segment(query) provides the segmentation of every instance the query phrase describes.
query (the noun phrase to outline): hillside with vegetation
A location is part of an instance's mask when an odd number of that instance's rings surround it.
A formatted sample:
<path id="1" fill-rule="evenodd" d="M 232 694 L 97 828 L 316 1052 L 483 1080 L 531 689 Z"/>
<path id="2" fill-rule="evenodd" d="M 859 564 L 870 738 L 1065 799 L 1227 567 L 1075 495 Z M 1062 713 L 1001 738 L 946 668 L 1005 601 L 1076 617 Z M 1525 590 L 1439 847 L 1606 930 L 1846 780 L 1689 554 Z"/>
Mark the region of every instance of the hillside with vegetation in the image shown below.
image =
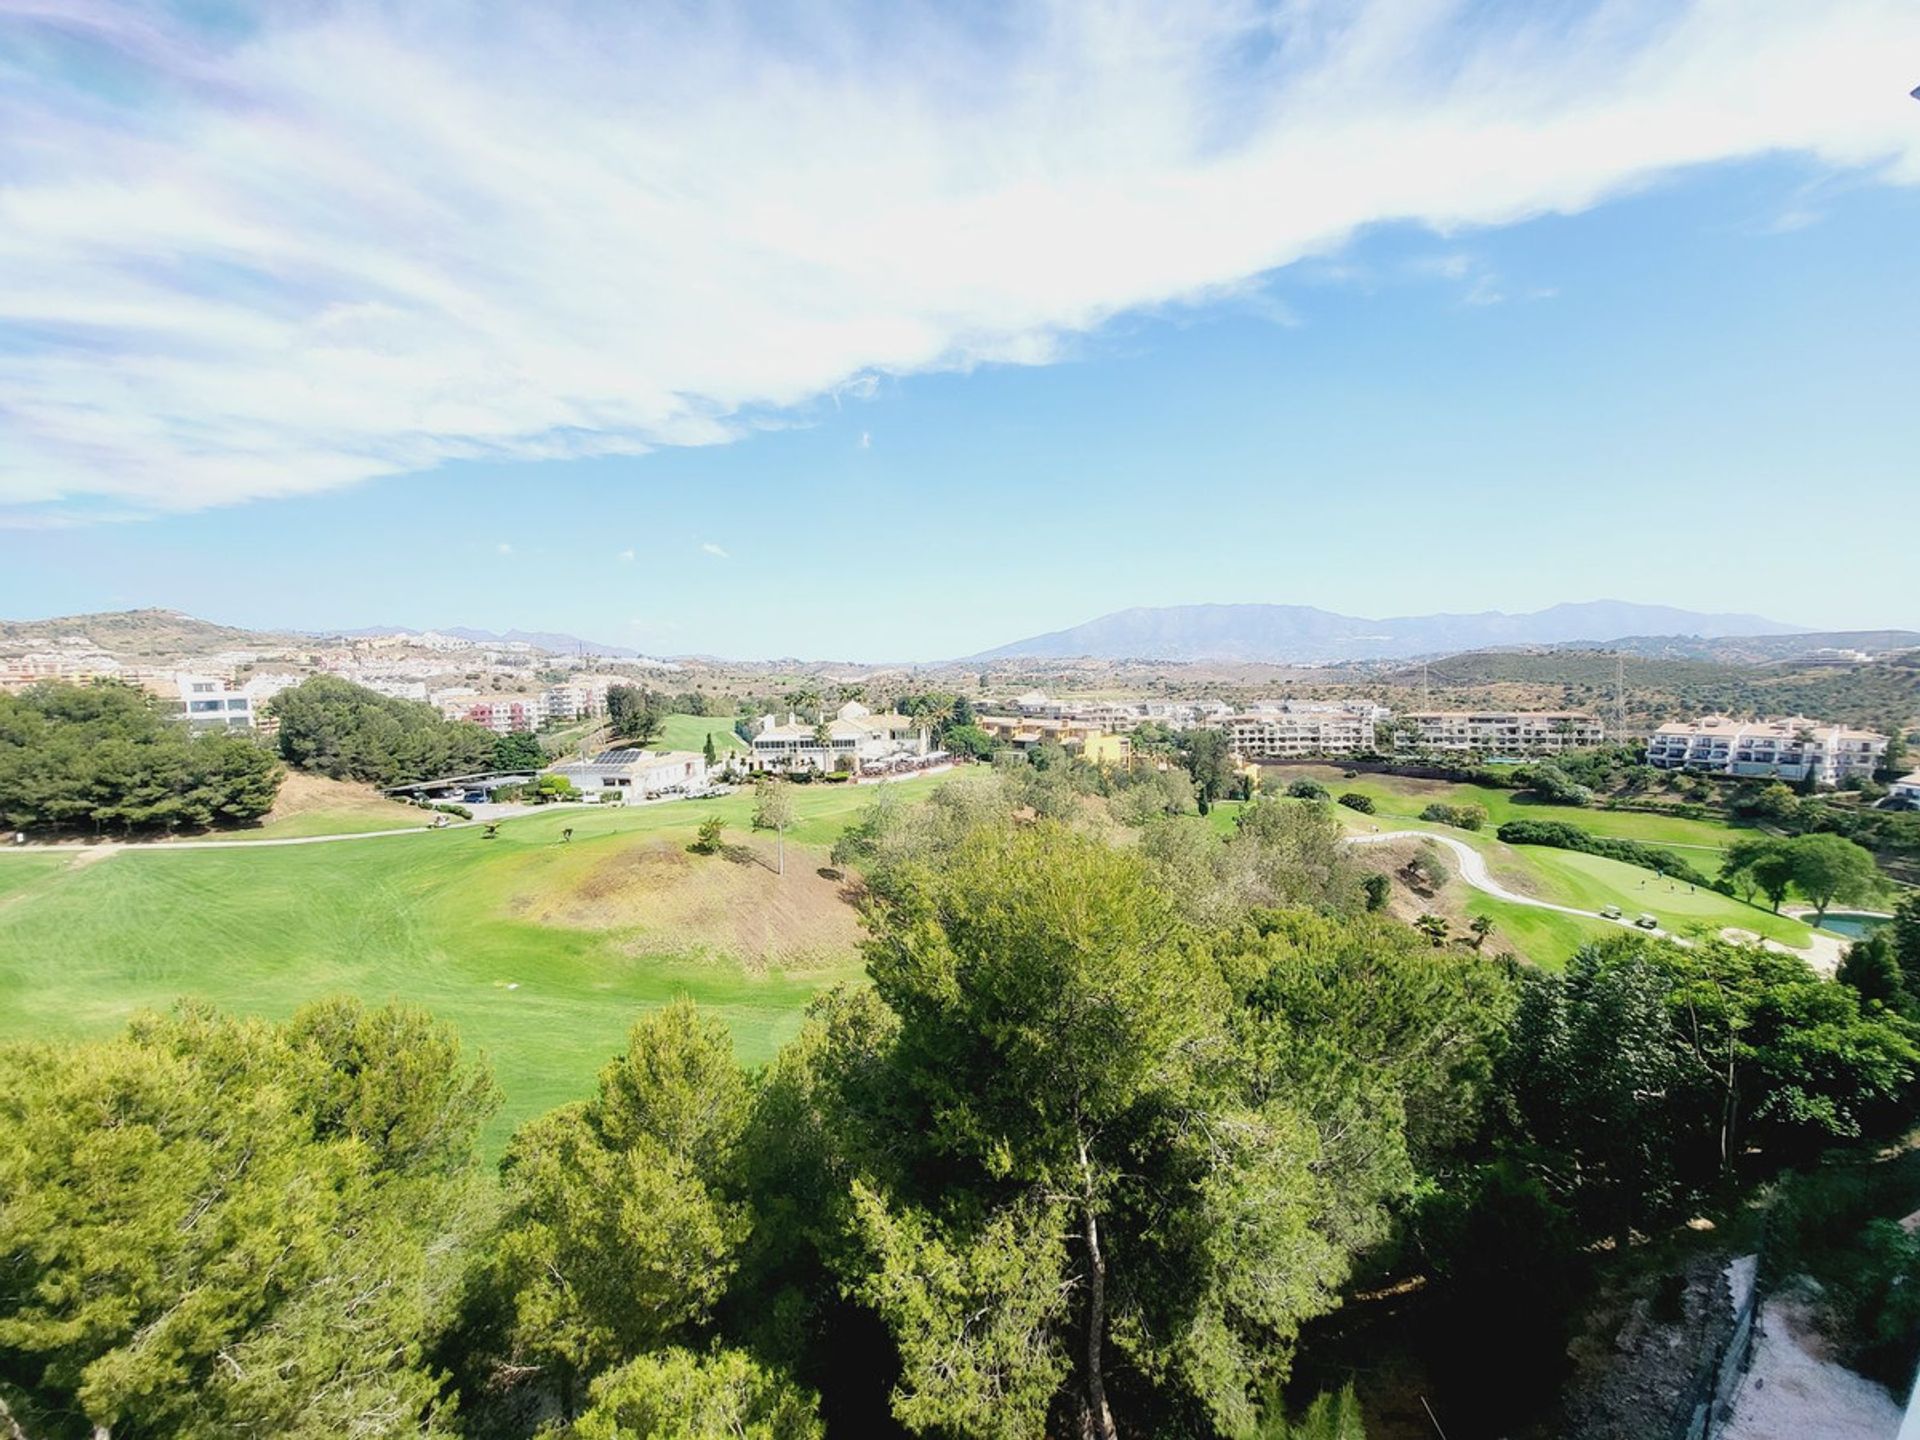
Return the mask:
<path id="1" fill-rule="evenodd" d="M 283 632 L 258 632 L 201 620 L 177 611 L 151 608 L 134 610 L 80 614 L 35 621 L 0 621 L 0 654 L 59 648 L 70 637 L 81 638 L 104 653 L 134 661 L 211 655 L 219 652 L 292 646 L 302 643 L 303 637 Z"/>
<path id="2" fill-rule="evenodd" d="M 743 794 L 703 804 L 541 814 L 504 825 L 287 849 L 130 854 L 75 870 L 53 855 L 1 857 L 0 946 L 17 967 L 0 1060 L 0 1115 L 27 1144 L 0 1149 L 0 1210 L 0 1401 L 29 1435 L 72 1418 L 117 1433 L 397 1434 L 590 1440 L 632 1435 L 1282 1435 L 1298 1418 L 1391 1405 L 1370 1371 L 1351 1397 L 1321 1381 L 1322 1322 L 1385 1292 L 1409 1297 L 1386 1345 L 1424 1371 L 1434 1412 L 1461 1433 L 1551 1433 L 1566 1344 L 1595 1285 L 1704 1212 L 1728 1218 L 1837 1144 L 1866 1157 L 1914 1123 L 1920 1036 L 1920 905 L 1830 981 L 1794 956 L 1702 937 L 1687 945 L 1617 932 L 1553 972 L 1514 964 L 1474 937 L 1391 919 L 1363 848 L 1342 843 L 1365 811 L 1305 794 L 1197 806 L 1213 780 L 1204 763 L 1106 781 L 1051 762 L 881 788 L 797 786 L 782 808 Z M 747 963 L 683 943 L 705 925 L 677 874 L 712 879 L 713 916 L 734 914 L 754 892 L 837 907 L 826 954 Z M 1912 1340 L 1875 1341 L 1914 1254 L 1849 1249 L 1841 1236 L 1808 1262 L 1863 1277 L 1838 1333 L 1889 1372 L 1912 1362 Z M 779 809 L 790 862 L 782 878 L 753 822 Z M 184 991 L 266 1019 L 232 1020 L 201 1004 L 124 1019 Z"/>
<path id="3" fill-rule="evenodd" d="M 1558 650 L 1531 652 L 1477 652 L 1454 655 L 1384 676 L 1388 704 L 1404 709 L 1423 684 L 1432 687 L 1436 707 L 1465 708 L 1477 705 L 1544 706 L 1584 710 L 1611 718 L 1617 665 L 1624 670 L 1629 724 L 1649 724 L 1707 713 L 1746 715 L 1803 715 L 1887 732 L 1920 724 L 1920 651 L 1855 665 L 1741 665 L 1689 659 L 1658 659 L 1599 652 Z"/>

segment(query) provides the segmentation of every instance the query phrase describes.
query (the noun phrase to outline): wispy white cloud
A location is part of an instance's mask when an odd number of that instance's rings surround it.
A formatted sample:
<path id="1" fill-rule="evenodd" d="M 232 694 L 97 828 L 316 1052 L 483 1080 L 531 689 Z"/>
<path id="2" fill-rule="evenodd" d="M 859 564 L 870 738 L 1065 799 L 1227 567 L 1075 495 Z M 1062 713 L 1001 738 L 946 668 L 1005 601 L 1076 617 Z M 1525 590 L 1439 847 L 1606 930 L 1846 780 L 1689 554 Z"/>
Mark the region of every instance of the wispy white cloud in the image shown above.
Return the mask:
<path id="1" fill-rule="evenodd" d="M 716 558 L 725 559 L 730 559 L 730 552 L 718 544 L 710 541 L 701 543 L 701 550 L 708 555 Z"/>
<path id="2" fill-rule="evenodd" d="M 496 553 L 502 556 L 506 556 L 514 553 L 514 548 L 510 542 L 499 542 L 495 547 Z"/>
<path id="3" fill-rule="evenodd" d="M 1337 249 L 1359 226 L 1395 219 L 1445 234 L 1587 207 L 1681 167 L 1786 150 L 1894 183 L 1920 183 L 1920 131 L 1908 98 L 1920 13 L 1908 0 L 1599 0 L 1471 14 L 1456 0 L 1362 0 L 1351 8 L 1241 0 L 1026 7 L 995 26 L 931 7 L 864 29 L 853 19 L 759 34 L 736 13 L 576 1 L 551 7 L 384 6 L 363 0 L 271 10 L 242 33 L 196 30 L 156 4 L 0 0 L 0 26 L 28 34 L 0 60 L 0 507 L 18 519 L 128 515 L 324 490 L 456 459 L 597 456 L 724 441 L 821 396 L 870 396 L 884 376 L 989 363 L 1049 364 L 1080 334 L 1127 310 L 1234 295 L 1252 276 Z"/>
<path id="4" fill-rule="evenodd" d="M 872 440 L 871 433 L 867 431 L 862 431 L 858 443 L 858 448 L 865 450 L 871 448 L 872 444 Z"/>
<path id="5" fill-rule="evenodd" d="M 635 562 L 636 556 L 636 551 L 631 548 L 620 551 L 617 558 L 622 562 L 627 563 Z"/>

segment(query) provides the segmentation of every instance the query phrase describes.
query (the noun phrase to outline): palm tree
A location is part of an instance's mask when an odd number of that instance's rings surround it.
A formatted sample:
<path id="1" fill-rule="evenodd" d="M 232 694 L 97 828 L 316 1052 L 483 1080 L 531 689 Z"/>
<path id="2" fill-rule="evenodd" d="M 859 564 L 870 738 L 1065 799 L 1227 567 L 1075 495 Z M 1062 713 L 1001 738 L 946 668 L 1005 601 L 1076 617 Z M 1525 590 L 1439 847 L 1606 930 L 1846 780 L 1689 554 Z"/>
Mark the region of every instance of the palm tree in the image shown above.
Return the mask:
<path id="1" fill-rule="evenodd" d="M 1473 918 L 1469 926 L 1472 937 L 1471 943 L 1474 950 L 1479 952 L 1495 929 L 1495 924 L 1489 916 L 1480 915 Z"/>
<path id="2" fill-rule="evenodd" d="M 1450 936 L 1450 927 L 1446 918 L 1430 913 L 1421 916 L 1414 923 L 1416 928 L 1428 937 L 1435 948 L 1440 948 L 1446 944 Z"/>

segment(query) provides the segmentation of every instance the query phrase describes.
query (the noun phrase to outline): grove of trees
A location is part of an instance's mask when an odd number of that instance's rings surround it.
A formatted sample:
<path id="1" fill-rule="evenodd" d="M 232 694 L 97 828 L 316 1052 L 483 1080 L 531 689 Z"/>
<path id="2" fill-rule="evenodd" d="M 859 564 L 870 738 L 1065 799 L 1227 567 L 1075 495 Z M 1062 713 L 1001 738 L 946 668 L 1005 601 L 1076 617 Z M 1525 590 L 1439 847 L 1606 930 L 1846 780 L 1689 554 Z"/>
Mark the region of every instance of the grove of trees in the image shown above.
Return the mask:
<path id="1" fill-rule="evenodd" d="M 334 676 L 318 674 L 276 695 L 268 707 L 279 723 L 278 743 L 281 756 L 292 766 L 331 778 L 387 785 L 484 771 L 494 767 L 496 736 L 466 721 L 448 721 L 428 704 L 386 696 Z"/>
<path id="2" fill-rule="evenodd" d="M 1881 892 L 1884 883 L 1871 853 L 1847 838 L 1833 833 L 1810 833 L 1787 838 L 1764 836 L 1738 840 L 1725 851 L 1720 879 L 1738 893 L 1764 893 L 1775 912 L 1795 887 L 1815 907 L 1817 923 L 1834 903 L 1861 903 Z"/>
<path id="3" fill-rule="evenodd" d="M 218 730 L 195 731 L 155 696 L 121 683 L 104 682 L 82 686 L 62 683 L 40 684 L 17 694 L 0 693 L 0 821 L 11 827 L 80 828 L 126 832 L 201 828 L 256 820 L 272 807 L 284 772 L 277 760 L 251 734 Z"/>

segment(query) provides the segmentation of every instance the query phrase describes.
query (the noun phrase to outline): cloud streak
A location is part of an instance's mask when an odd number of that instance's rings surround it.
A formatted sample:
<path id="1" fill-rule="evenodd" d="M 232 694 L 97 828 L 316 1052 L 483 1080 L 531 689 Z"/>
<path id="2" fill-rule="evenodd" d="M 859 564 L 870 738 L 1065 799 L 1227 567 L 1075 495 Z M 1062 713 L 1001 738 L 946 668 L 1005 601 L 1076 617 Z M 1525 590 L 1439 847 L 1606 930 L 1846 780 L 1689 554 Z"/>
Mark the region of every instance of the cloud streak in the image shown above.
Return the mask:
<path id="1" fill-rule="evenodd" d="M 1016 8 L 995 22 L 925 6 L 773 35 L 726 11 L 620 6 L 294 6 L 249 30 L 205 31 L 141 5 L 0 0 L 0 507 L 16 523 L 67 523 L 315 492 L 464 459 L 591 457 L 726 441 L 823 396 L 871 396 L 881 376 L 1059 358 L 1068 340 L 1129 309 L 1229 297 L 1256 275 L 1339 248 L 1360 226 L 1397 219 L 1447 234 L 1587 207 L 1680 168 L 1785 150 L 1892 183 L 1920 183 L 1920 141 L 1903 66 L 1920 48 L 1920 13 L 1904 1 L 1626 0 L 1470 14 L 1452 3 L 1248 4 Z"/>

